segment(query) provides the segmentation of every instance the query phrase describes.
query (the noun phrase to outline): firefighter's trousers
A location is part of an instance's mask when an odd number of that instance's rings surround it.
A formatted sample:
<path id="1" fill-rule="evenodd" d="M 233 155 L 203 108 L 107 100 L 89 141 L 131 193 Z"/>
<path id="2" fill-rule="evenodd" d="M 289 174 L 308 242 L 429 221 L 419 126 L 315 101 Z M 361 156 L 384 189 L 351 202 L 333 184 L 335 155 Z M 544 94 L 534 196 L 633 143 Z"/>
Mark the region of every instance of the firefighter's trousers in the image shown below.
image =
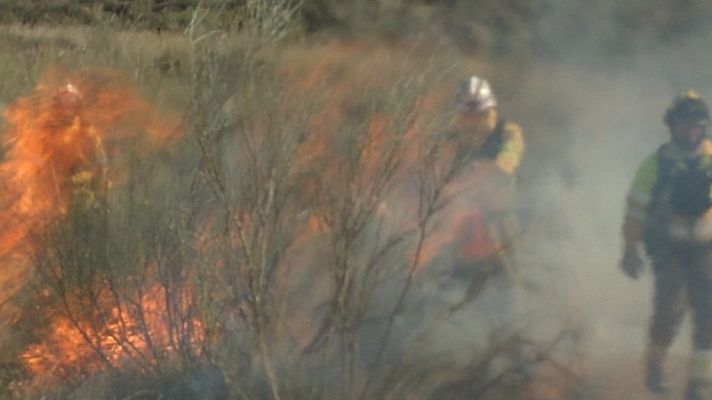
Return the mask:
<path id="1" fill-rule="evenodd" d="M 650 323 L 650 345 L 662 349 L 668 348 L 673 341 L 688 307 L 692 313 L 694 332 L 693 342 L 695 350 L 712 350 L 712 245 L 668 244 L 658 243 L 655 249 L 648 249 L 652 260 L 655 279 L 653 308 L 653 313 Z"/>

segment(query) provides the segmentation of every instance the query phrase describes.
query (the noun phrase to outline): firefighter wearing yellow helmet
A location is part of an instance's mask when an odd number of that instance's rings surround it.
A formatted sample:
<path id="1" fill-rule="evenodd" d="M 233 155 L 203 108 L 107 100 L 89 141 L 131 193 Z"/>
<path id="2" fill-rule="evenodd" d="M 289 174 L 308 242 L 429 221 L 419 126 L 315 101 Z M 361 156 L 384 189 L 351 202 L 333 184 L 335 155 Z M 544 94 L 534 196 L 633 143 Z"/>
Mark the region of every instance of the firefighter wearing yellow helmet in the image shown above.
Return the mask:
<path id="1" fill-rule="evenodd" d="M 686 396 L 687 400 L 712 399 L 712 141 L 705 135 L 710 119 L 708 106 L 697 93 L 691 91 L 679 95 L 665 113 L 664 119 L 672 138 L 642 162 L 637 171 L 628 195 L 623 231 L 624 253 L 620 265 L 623 271 L 632 278 L 637 278 L 643 270 L 645 252 L 651 261 L 655 279 L 653 313 L 650 323 L 648 344 L 646 352 L 646 386 L 654 393 L 666 393 L 663 363 L 665 355 L 673 340 L 687 308 L 691 308 L 694 324 L 694 352 L 691 358 Z"/>

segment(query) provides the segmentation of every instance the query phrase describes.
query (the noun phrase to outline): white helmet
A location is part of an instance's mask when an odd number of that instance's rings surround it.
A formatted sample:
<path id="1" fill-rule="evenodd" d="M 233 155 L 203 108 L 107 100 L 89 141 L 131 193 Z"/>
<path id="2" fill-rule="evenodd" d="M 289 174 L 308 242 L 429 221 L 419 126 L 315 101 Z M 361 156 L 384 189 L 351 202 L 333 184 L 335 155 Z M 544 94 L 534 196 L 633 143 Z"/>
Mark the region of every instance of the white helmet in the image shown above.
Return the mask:
<path id="1" fill-rule="evenodd" d="M 492 107 L 496 107 L 497 103 L 496 99 L 488 81 L 482 78 L 473 75 L 461 83 L 457 91 L 456 98 L 457 108 L 462 112 L 476 111 L 480 112 Z"/>
<path id="2" fill-rule="evenodd" d="M 79 104 L 82 98 L 82 94 L 76 85 L 72 83 L 68 83 L 60 87 L 55 91 L 54 96 L 54 101 L 62 106 L 73 105 Z"/>

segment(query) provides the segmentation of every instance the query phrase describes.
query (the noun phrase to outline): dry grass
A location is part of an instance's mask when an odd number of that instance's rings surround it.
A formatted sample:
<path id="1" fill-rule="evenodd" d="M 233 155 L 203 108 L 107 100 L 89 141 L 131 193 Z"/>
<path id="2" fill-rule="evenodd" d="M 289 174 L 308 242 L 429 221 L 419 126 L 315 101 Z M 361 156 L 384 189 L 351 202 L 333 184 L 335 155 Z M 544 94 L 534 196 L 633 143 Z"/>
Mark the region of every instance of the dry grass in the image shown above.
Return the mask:
<path id="1" fill-rule="evenodd" d="M 413 337 L 424 343 L 439 336 L 433 321 L 448 329 L 450 316 L 437 315 L 442 304 L 423 314 L 415 300 L 428 301 L 426 282 L 415 273 L 421 266 L 423 246 L 433 234 L 445 186 L 458 175 L 454 169 L 440 175 L 426 157 L 439 143 L 449 116 L 451 88 L 469 71 L 478 70 L 497 78 L 496 66 L 463 56 L 448 46 L 424 41 L 413 44 L 367 42 L 292 43 L 281 41 L 292 11 L 287 7 L 274 14 L 255 14 L 241 33 L 212 29 L 198 12 L 186 33 L 117 32 L 105 26 L 64 28 L 0 26 L 0 100 L 7 103 L 28 92 L 57 61 L 70 71 L 99 66 L 122 70 L 161 114 L 180 115 L 185 135 L 168 147 L 148 152 L 136 142 L 123 143 L 109 160 L 109 168 L 121 172 L 98 211 L 72 213 L 49 224 L 52 228 L 33 237 L 33 270 L 10 299 L 1 357 L 6 369 L 7 398 L 228 398 L 233 399 L 436 398 L 456 380 L 476 380 L 487 396 L 517 387 L 529 378 L 517 370 L 490 383 L 488 375 L 472 376 L 466 365 L 487 369 L 491 360 L 512 360 L 511 350 L 523 346 L 532 354 L 525 362 L 534 365 L 547 362 L 560 343 L 527 343 L 513 330 L 510 341 L 476 351 L 474 342 L 464 363 L 449 363 L 452 347 L 423 362 Z M 33 376 L 19 360 L 29 346 L 41 346 L 57 364 Z M 77 340 L 82 366 L 69 359 L 56 328 L 64 323 Z M 123 357 L 113 358 L 118 347 Z"/>

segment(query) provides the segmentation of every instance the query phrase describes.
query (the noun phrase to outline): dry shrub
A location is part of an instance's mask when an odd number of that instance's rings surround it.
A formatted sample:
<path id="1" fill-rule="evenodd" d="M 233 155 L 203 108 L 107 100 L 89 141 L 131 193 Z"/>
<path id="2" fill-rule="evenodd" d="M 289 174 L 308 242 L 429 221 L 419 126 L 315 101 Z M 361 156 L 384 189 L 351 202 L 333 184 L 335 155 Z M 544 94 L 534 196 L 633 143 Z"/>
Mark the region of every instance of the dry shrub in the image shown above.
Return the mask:
<path id="1" fill-rule="evenodd" d="M 456 314 L 447 311 L 454 301 L 442 299 L 427 286 L 433 274 L 418 274 L 429 259 L 425 251 L 448 204 L 444 192 L 463 170 L 435 156 L 446 139 L 450 89 L 461 74 L 444 52 L 431 57 L 432 46 L 402 50 L 381 46 L 332 43 L 319 48 L 286 49 L 281 41 L 295 10 L 291 1 L 272 9 L 255 0 L 251 17 L 243 21 L 242 35 L 211 28 L 201 10 L 195 12 L 185 36 L 165 47 L 159 41 L 136 50 L 106 30 L 109 46 L 103 60 L 132 65 L 135 79 L 152 87 L 151 76 L 171 82 L 170 92 L 184 93 L 174 104 L 184 105 L 185 138 L 160 151 L 149 152 L 136 142 L 123 143 L 109 156 L 108 169 L 121 172 L 98 204 L 89 208 L 71 207 L 50 222 L 46 231 L 33 232 L 31 254 L 37 278 L 17 302 L 24 307 L 22 317 L 14 324 L 24 335 L 14 355 L 24 355 L 25 368 L 36 384 L 26 393 L 58 379 L 74 384 L 92 375 L 95 385 L 68 386 L 78 398 L 130 396 L 189 398 L 193 393 L 208 393 L 215 398 L 434 398 L 461 382 L 476 383 L 478 397 L 516 387 L 528 378 L 518 368 L 547 362 L 567 336 L 543 344 L 530 342 L 517 331 L 500 332 L 504 338 L 496 343 L 466 342 L 467 348 L 451 347 L 438 338 L 442 329 L 452 329 Z M 182 395 L 165 388 L 165 382 L 198 382 Z M 509 367 L 499 374 L 472 375 L 504 359 Z M 153 63 L 154 47 L 172 61 Z"/>

